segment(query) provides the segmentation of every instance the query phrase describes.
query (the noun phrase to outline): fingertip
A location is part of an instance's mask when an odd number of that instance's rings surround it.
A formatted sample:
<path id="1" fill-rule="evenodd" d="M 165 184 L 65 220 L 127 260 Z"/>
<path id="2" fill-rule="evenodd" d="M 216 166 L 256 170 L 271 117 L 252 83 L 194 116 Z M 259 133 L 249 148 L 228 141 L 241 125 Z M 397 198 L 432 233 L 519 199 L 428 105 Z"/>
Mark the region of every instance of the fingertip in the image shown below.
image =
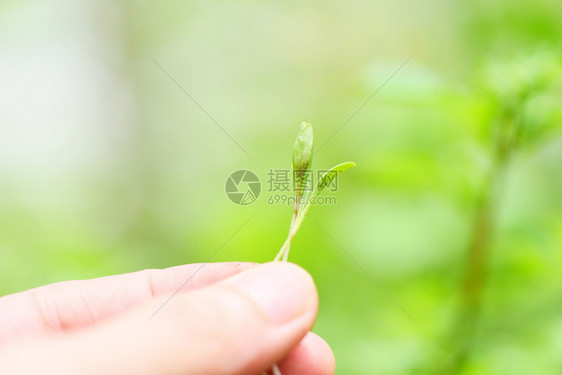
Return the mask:
<path id="1" fill-rule="evenodd" d="M 316 315 L 318 304 L 318 294 L 312 277 L 301 267 L 292 263 L 282 262 L 270 262 L 248 270 L 228 279 L 224 283 L 234 286 L 248 296 L 256 303 L 267 316 L 272 323 L 281 325 L 289 322 L 305 314 Z"/>
<path id="2" fill-rule="evenodd" d="M 284 359 L 280 365 L 281 372 L 285 375 L 299 374 L 318 375 L 334 375 L 336 366 L 335 357 L 332 350 L 327 342 L 319 336 L 311 332 L 309 332 L 292 352 Z"/>
<path id="3" fill-rule="evenodd" d="M 170 350 L 165 361 L 158 361 L 158 366 L 169 368 L 178 368 L 189 365 L 194 369 L 199 369 L 208 373 L 255 373 L 265 369 L 285 357 L 302 339 L 313 326 L 318 308 L 318 296 L 312 277 L 302 268 L 294 264 L 283 262 L 275 262 L 255 266 L 209 286 L 184 293 L 178 293 L 173 299 L 161 300 L 149 309 L 155 311 L 157 315 L 151 326 L 151 333 L 160 338 L 154 342 L 169 342 L 174 350 Z M 194 356 L 187 356 L 186 352 L 198 353 Z M 210 364 L 205 358 L 216 358 Z"/>
<path id="4" fill-rule="evenodd" d="M 335 373 L 336 365 L 335 355 L 334 355 L 333 351 L 327 342 L 321 337 L 311 332 L 309 340 L 313 342 L 312 346 L 316 347 L 316 358 L 320 360 L 317 362 L 319 374 L 331 375 Z"/>

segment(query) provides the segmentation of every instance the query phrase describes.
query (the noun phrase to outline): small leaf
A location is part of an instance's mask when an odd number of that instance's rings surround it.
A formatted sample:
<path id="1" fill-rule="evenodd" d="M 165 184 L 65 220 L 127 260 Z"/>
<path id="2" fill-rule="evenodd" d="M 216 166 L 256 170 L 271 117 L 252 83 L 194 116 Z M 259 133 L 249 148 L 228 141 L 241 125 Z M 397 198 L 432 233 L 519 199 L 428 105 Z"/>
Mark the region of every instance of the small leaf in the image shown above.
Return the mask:
<path id="1" fill-rule="evenodd" d="M 313 136 L 313 132 L 311 124 L 303 122 L 294 144 L 293 155 L 293 169 L 295 173 L 299 173 L 301 178 L 309 167 L 312 158 Z"/>
<path id="2" fill-rule="evenodd" d="M 319 180 L 315 187 L 312 191 L 307 191 L 304 197 L 303 202 L 300 207 L 296 218 L 294 228 L 296 233 L 309 210 L 313 202 L 323 189 L 331 183 L 338 175 L 351 168 L 356 166 L 356 163 L 352 162 L 345 162 L 340 164 L 333 167 L 323 174 Z"/>
<path id="3" fill-rule="evenodd" d="M 322 175 L 322 176 L 318 182 L 315 189 L 316 193 L 313 197 L 314 198 L 340 174 L 349 169 L 356 166 L 356 163 L 352 162 L 346 162 L 341 164 L 340 164 L 333 167 Z"/>
<path id="4" fill-rule="evenodd" d="M 299 205 L 300 200 L 303 193 L 307 188 L 310 182 L 308 178 L 307 170 L 308 170 L 311 164 L 313 141 L 313 132 L 311 124 L 303 122 L 294 144 L 293 155 L 293 174 L 295 190 L 295 208 Z"/>

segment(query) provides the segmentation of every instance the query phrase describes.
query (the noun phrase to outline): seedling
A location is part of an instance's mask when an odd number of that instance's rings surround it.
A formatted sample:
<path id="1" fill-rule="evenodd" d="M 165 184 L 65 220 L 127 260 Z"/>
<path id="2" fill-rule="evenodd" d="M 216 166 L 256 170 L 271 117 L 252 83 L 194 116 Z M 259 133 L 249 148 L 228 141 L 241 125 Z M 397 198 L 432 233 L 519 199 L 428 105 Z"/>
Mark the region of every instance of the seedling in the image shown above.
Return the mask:
<path id="1" fill-rule="evenodd" d="M 314 203 L 320 192 L 334 180 L 340 174 L 346 170 L 355 166 L 355 162 L 346 162 L 335 166 L 330 169 L 321 176 L 316 184 L 312 188 L 312 180 L 309 172 L 312 160 L 313 152 L 313 132 L 311 124 L 303 122 L 294 144 L 293 150 L 292 165 L 295 190 L 294 195 L 294 202 L 292 218 L 288 235 L 280 250 L 273 261 L 287 261 L 291 244 L 312 204 Z M 275 363 L 272 367 L 273 375 L 282 375 L 278 367 Z"/>
<path id="2" fill-rule="evenodd" d="M 280 250 L 273 261 L 287 261 L 291 244 L 310 208 L 322 190 L 327 186 L 340 174 L 346 170 L 355 166 L 355 162 L 347 162 L 334 166 L 322 175 L 314 186 L 309 172 L 312 160 L 313 152 L 313 132 L 311 124 L 303 122 L 294 144 L 293 151 L 292 165 L 295 189 L 294 194 L 294 202 L 292 218 L 288 235 Z"/>

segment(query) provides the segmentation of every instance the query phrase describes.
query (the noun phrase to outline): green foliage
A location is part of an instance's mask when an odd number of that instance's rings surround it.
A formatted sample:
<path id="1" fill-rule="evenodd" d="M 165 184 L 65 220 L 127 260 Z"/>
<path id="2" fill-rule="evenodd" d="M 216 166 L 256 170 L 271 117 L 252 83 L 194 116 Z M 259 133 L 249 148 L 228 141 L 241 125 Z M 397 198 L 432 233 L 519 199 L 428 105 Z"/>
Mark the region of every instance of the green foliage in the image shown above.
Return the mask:
<path id="1" fill-rule="evenodd" d="M 338 175 L 351 168 L 357 165 L 353 162 L 345 162 L 331 168 L 322 175 L 313 189 L 307 189 L 306 193 L 303 196 L 299 205 L 297 214 L 294 225 L 296 231 L 300 226 L 312 204 L 314 204 L 316 199 L 325 187 L 329 185 L 332 181 L 338 177 Z"/>
<path id="2" fill-rule="evenodd" d="M 303 122 L 295 142 L 293 150 L 293 173 L 295 180 L 294 205 L 293 213 L 288 236 L 274 260 L 287 260 L 291 243 L 301 226 L 304 219 L 310 208 L 322 190 L 332 182 L 340 174 L 356 165 L 354 162 L 346 162 L 335 166 L 331 168 L 322 175 L 313 188 L 310 185 L 311 180 L 306 172 L 309 170 L 312 162 L 313 136 L 312 126 L 308 123 Z"/>
<path id="3" fill-rule="evenodd" d="M 310 166 L 312 157 L 313 139 L 313 131 L 312 126 L 308 123 L 303 122 L 301 125 L 301 129 L 298 134 L 293 147 L 293 162 L 292 164 L 298 184 L 302 180 Z"/>
<path id="4" fill-rule="evenodd" d="M 562 56 L 558 51 L 543 46 L 535 51 L 531 51 L 512 59 L 488 61 L 484 66 L 480 75 L 480 84 L 493 109 L 491 114 L 499 121 L 506 117 L 512 117 L 520 128 L 517 141 L 523 146 L 529 146 L 536 145 L 552 136 L 552 132 L 559 132 L 562 127 L 562 110 L 559 105 L 562 89 Z M 492 120 L 489 124 L 495 124 Z"/>

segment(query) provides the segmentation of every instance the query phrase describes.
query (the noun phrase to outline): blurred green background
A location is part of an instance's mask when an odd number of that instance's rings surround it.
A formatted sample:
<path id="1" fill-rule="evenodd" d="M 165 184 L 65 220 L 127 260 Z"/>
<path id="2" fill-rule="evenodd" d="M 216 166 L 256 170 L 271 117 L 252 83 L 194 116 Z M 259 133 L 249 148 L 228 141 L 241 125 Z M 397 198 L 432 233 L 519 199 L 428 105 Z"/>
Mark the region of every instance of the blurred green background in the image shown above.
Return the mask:
<path id="1" fill-rule="evenodd" d="M 314 124 L 316 146 L 328 141 L 315 157 L 314 168 L 325 168 L 352 159 L 358 166 L 340 177 L 336 206 L 314 206 L 306 220 L 292 247 L 290 260 L 308 269 L 317 282 L 322 305 L 315 330 L 329 342 L 336 354 L 338 374 L 562 374 L 562 79 L 561 75 L 562 9 L 558 0 L 512 1 L 274 1 L 27 1 L 4 0 L 0 5 L 0 295 L 62 280 L 87 278 L 205 260 L 226 241 L 212 261 L 269 261 L 285 239 L 291 214 L 289 206 L 267 204 L 267 191 L 252 205 L 241 207 L 228 201 L 223 187 L 232 171 L 248 167 L 266 183 L 268 169 L 289 169 L 293 142 L 302 120 Z M 154 59 L 252 156 L 252 160 L 155 64 Z M 334 132 L 391 76 L 390 81 L 333 137 Z M 479 286 L 466 290 L 464 280 L 472 275 Z M 251 220 L 229 240 L 250 216 Z"/>

